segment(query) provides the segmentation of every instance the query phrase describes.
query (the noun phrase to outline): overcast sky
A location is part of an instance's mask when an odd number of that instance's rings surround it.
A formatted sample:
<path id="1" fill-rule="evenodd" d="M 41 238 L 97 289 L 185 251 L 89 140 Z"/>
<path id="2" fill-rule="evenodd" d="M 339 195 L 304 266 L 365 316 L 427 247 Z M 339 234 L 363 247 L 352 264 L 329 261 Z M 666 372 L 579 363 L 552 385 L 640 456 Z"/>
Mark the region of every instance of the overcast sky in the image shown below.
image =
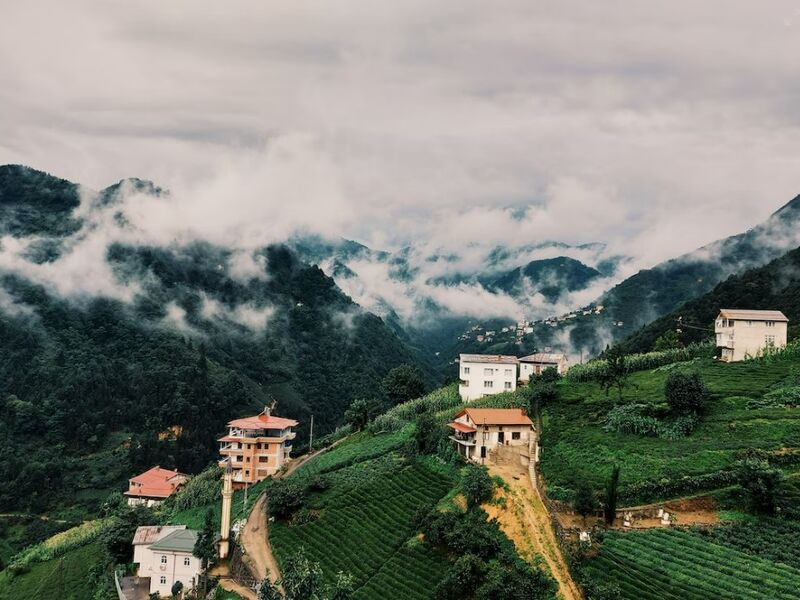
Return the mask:
<path id="1" fill-rule="evenodd" d="M 155 228 L 179 221 L 201 235 L 220 240 L 245 236 L 277 238 L 298 228 L 351 237 L 387 249 L 409 242 L 453 249 L 471 243 L 525 244 L 550 239 L 572 242 L 602 241 L 647 265 L 751 226 L 800 193 L 800 0 L 651 2 L 642 0 L 477 2 L 467 0 L 265 1 L 25 1 L 4 5 L 0 34 L 0 163 L 24 163 L 99 189 L 129 175 L 150 179 L 175 191 L 177 211 L 152 215 Z"/>

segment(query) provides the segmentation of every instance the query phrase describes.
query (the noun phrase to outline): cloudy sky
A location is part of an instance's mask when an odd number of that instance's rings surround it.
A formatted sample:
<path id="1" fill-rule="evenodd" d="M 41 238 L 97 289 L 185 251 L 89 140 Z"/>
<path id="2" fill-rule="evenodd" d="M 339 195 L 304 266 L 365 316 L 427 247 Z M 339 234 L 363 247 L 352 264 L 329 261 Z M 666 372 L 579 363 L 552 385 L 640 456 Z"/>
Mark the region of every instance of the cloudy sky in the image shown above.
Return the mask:
<path id="1" fill-rule="evenodd" d="M 551 239 L 573 242 L 601 241 L 646 265 L 752 226 L 800 192 L 800 0 L 657 2 L 639 0 L 514 2 L 341 0 L 337 2 L 205 1 L 25 1 L 4 6 L 0 39 L 0 163 L 24 163 L 99 189 L 129 175 L 151 179 L 175 192 L 173 209 L 141 215 L 169 235 L 179 226 L 215 240 L 281 237 L 298 228 L 345 236 L 388 249 L 407 243 L 454 249 L 471 244 L 524 244 Z"/>

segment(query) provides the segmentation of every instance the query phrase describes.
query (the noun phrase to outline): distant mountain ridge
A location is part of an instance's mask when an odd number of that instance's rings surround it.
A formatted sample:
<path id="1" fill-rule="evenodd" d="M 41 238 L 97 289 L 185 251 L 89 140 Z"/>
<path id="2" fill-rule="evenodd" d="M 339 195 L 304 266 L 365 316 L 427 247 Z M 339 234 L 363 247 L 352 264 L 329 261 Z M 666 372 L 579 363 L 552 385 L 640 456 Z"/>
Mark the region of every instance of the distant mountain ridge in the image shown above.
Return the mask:
<path id="1" fill-rule="evenodd" d="M 488 287 L 492 290 L 502 291 L 514 297 L 520 297 L 534 293 L 542 294 L 549 302 L 557 302 L 565 291 L 571 292 L 584 289 L 594 280 L 602 276 L 597 269 L 588 266 L 577 260 L 564 256 L 554 258 L 531 261 L 527 265 L 512 270 L 493 281 Z"/>

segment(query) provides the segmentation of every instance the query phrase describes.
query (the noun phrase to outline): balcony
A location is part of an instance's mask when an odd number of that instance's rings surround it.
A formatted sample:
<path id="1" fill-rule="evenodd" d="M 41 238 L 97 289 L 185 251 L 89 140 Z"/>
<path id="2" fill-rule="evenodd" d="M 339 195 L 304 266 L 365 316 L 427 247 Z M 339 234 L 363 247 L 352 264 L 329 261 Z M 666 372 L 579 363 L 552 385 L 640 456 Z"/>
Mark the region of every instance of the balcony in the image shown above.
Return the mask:
<path id="1" fill-rule="evenodd" d="M 474 437 L 463 436 L 456 434 L 449 436 L 449 438 L 458 444 L 465 446 L 474 447 L 476 444 Z"/>
<path id="2" fill-rule="evenodd" d="M 716 336 L 716 343 L 717 347 L 727 348 L 734 349 L 734 338 L 732 334 L 728 334 L 718 333 Z"/>

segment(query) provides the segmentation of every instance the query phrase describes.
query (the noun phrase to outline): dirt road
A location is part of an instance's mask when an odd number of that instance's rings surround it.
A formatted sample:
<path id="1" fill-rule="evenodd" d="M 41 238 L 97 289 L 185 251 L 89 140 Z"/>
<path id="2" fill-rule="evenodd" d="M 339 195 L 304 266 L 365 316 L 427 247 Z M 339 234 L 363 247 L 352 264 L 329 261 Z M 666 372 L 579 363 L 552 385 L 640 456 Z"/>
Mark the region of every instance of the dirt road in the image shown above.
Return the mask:
<path id="1" fill-rule="evenodd" d="M 503 448 L 496 464 L 487 464 L 491 475 L 500 475 L 508 484 L 509 490 L 498 490 L 498 495 L 505 498 L 505 507 L 489 504 L 482 506 L 491 517 L 496 517 L 502 529 L 514 543 L 521 556 L 529 562 L 533 562 L 536 555 L 540 555 L 547 565 L 551 574 L 558 584 L 560 597 L 566 600 L 580 600 L 583 596 L 571 577 L 552 528 L 549 513 L 530 480 L 527 466 L 522 464 L 519 448 Z"/>

